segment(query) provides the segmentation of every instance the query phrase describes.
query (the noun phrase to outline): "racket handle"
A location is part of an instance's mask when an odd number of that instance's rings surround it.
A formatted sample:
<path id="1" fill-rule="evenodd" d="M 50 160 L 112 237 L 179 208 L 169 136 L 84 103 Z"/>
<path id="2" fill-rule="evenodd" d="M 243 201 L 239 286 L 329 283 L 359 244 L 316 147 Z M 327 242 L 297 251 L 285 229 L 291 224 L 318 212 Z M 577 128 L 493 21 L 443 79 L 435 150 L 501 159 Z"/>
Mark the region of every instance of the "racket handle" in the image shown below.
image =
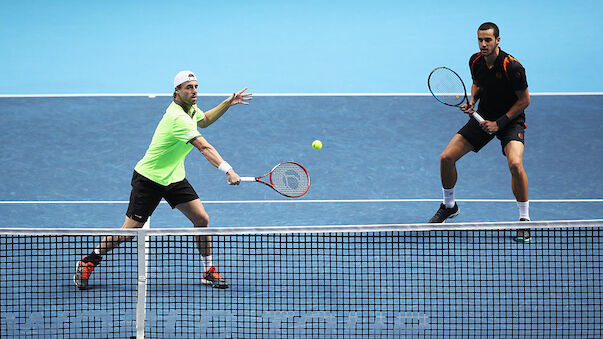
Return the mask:
<path id="1" fill-rule="evenodd" d="M 473 112 L 475 113 L 472 113 L 473 118 L 481 124 L 485 121 L 477 112 Z M 488 131 L 488 134 L 493 134 L 493 133 Z"/>
<path id="2" fill-rule="evenodd" d="M 256 178 L 254 177 L 240 177 L 242 183 L 243 182 L 255 182 L 256 180 Z"/>
<path id="3" fill-rule="evenodd" d="M 477 112 L 473 112 L 475 113 L 472 113 L 472 117 L 479 123 L 481 124 L 482 123 L 485 121 Z"/>

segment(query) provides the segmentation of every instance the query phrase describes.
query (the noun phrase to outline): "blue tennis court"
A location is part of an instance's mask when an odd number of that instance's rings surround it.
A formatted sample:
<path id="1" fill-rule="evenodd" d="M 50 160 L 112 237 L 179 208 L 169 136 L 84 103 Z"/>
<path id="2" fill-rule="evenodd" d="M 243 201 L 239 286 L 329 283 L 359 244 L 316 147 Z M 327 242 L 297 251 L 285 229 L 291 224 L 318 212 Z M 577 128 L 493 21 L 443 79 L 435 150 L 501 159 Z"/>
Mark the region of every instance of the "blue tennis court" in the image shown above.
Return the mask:
<path id="1" fill-rule="evenodd" d="M 598 229 L 535 235 L 534 243 L 521 247 L 510 240 L 512 231 L 480 231 L 479 236 L 461 231 L 443 231 L 357 234 L 352 232 L 339 237 L 303 235 L 242 237 L 232 242 L 218 235 L 213 239 L 217 263 L 232 284 L 227 291 L 213 291 L 197 283 L 180 285 L 200 275 L 200 268 L 185 266 L 183 260 L 201 260 L 191 239 L 159 238 L 157 246 L 150 249 L 147 321 L 147 337 L 187 337 L 211 334 L 221 337 L 244 337 L 258 333 L 261 337 L 362 336 L 479 336 L 491 333 L 536 337 L 585 335 L 592 338 L 601 334 L 600 237 Z M 224 176 L 195 151 L 187 159 L 187 176 L 205 203 L 213 228 L 268 226 L 411 224 L 425 223 L 440 203 L 439 153 L 466 118 L 461 113 L 440 106 L 429 96 L 386 96 L 257 96 L 249 107 L 235 107 L 215 125 L 201 132 L 242 175 L 258 176 L 282 160 L 296 160 L 305 165 L 311 176 L 311 190 L 301 199 L 286 199 L 260 184 L 243 183 L 238 187 L 227 186 Z M 133 166 L 143 154 L 170 97 L 125 96 L 98 97 L 0 98 L 2 156 L 6 161 L 0 207 L 1 227 L 50 228 L 119 228 L 123 222 Z M 530 183 L 531 216 L 533 220 L 601 219 L 603 179 L 600 158 L 603 97 L 599 95 L 534 96 L 527 114 L 525 165 Z M 3 286 L 3 293 L 14 296 L 27 291 L 37 298 L 25 311 L 16 298 L 3 307 L 3 333 L 14 335 L 56 335 L 63 325 L 76 332 L 93 325 L 102 329 L 102 336 L 134 336 L 136 301 L 136 243 L 126 243 L 112 253 L 97 274 L 94 288 L 83 295 L 71 282 L 75 262 L 101 239 L 97 236 L 86 242 L 39 240 L 38 244 L 4 242 L 2 250 L 25 251 L 31 246 L 56 269 L 52 284 Z M 457 192 L 461 213 L 454 222 L 516 222 L 517 210 L 510 187 L 510 175 L 496 139 L 478 154 L 468 155 L 458 163 L 459 177 Z M 151 229 L 192 227 L 180 213 L 162 203 L 151 218 Z M 327 274 L 333 279 L 322 285 L 296 278 L 301 273 L 304 277 Z M 210 96 L 200 98 L 201 109 L 215 106 L 223 98 Z M 57 294 L 65 303 L 48 310 L 45 303 Z M 325 146 L 319 152 L 311 148 L 312 140 L 320 138 Z M 366 274 L 382 276 L 381 283 L 357 278 Z M 24 272 L 41 276 L 51 270 L 23 268 Z M 3 269 L 15 269 L 8 256 L 2 258 Z M 577 286 L 568 285 L 575 275 L 588 283 Z M 530 315 L 534 323 L 512 321 Z M 270 270 L 270 279 L 261 276 L 262 267 Z M 102 297 L 108 304 L 100 306 L 93 301 Z M 83 306 L 76 310 L 68 307 L 70 301 Z M 557 319 L 564 320 L 555 330 L 550 327 Z M 19 275 L 2 277 L 7 284 Z M 454 296 L 450 305 L 437 302 Z M 347 301 L 350 294 L 362 302 Z M 112 332 L 116 324 L 124 330 Z M 251 256 L 260 263 L 246 261 Z M 212 307 L 202 305 L 210 299 Z"/>
<path id="2" fill-rule="evenodd" d="M 428 96 L 257 96 L 249 107 L 235 107 L 215 125 L 200 131 L 235 168 L 241 176 L 260 176 L 280 161 L 295 160 L 307 167 L 311 177 L 311 189 L 299 200 L 286 199 L 260 184 L 244 183 L 237 187 L 227 186 L 223 176 L 194 150 L 186 161 L 187 176 L 206 205 L 213 226 L 374 224 L 379 223 L 419 223 L 427 221 L 437 208 L 441 195 L 438 155 L 466 118 L 453 108 L 443 108 Z M 121 227 L 130 191 L 130 181 L 134 165 L 144 154 L 156 125 L 170 101 L 169 97 L 58 97 L 54 98 L 0 98 L 2 121 L 0 140 L 5 146 L 2 152 L 6 163 L 0 209 L 5 227 Z M 600 219 L 603 182 L 600 151 L 603 147 L 601 107 L 603 96 L 587 96 L 534 96 L 527 113 L 526 147 L 524 161 L 530 184 L 531 215 L 534 220 Z M 510 186 L 510 174 L 496 139 L 479 153 L 468 155 L 458 163 L 459 179 L 456 193 L 462 212 L 455 221 L 512 221 L 517 219 L 517 212 Z M 168 205 L 162 203 L 151 219 L 153 227 L 187 226 L 189 222 L 179 213 L 171 213 Z M 200 97 L 201 109 L 211 108 L 221 101 L 221 97 Z M 323 141 L 324 148 L 317 152 L 310 145 L 315 138 Z"/>

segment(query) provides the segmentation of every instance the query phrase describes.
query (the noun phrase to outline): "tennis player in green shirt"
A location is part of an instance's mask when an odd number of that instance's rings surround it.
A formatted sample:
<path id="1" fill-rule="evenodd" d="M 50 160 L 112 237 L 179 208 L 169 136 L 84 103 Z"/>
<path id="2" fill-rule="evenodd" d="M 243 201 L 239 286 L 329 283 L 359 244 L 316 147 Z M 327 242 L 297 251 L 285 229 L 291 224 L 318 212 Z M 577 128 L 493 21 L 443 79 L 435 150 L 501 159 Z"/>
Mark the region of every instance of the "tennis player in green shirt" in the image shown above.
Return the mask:
<path id="1" fill-rule="evenodd" d="M 208 227 L 209 217 L 195 191 L 185 177 L 184 159 L 193 148 L 197 148 L 208 161 L 226 175 L 228 184 L 237 186 L 240 182 L 240 177 L 209 142 L 199 132 L 197 127 L 206 128 L 217 120 L 232 106 L 239 104 L 247 105 L 252 98 L 252 93 L 245 93 L 247 88 L 235 93 L 216 107 L 204 113 L 196 106 L 198 84 L 196 76 L 191 71 L 181 71 L 174 77 L 174 100 L 168 107 L 156 129 L 149 147 L 144 156 L 137 164 L 134 169 L 130 199 L 123 228 L 141 228 L 159 204 L 163 197 L 171 207 L 179 210 L 197 227 Z M 97 248 L 91 253 L 77 262 L 74 282 L 79 289 L 86 289 L 92 272 L 100 263 L 103 255 L 132 237 L 109 236 L 104 238 Z M 212 248 L 210 236 L 196 236 L 195 241 L 203 259 L 204 273 L 201 283 L 217 288 L 228 288 L 228 283 L 217 271 L 212 262 Z"/>

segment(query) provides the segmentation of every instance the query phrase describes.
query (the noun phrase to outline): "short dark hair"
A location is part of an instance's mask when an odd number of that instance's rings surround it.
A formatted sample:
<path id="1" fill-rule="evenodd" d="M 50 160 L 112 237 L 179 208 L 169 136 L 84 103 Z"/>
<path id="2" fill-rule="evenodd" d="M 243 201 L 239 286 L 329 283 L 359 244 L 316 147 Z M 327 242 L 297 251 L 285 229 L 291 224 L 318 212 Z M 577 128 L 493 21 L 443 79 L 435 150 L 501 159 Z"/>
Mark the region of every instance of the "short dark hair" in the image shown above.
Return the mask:
<path id="1" fill-rule="evenodd" d="M 479 26 L 478 30 L 487 30 L 492 29 L 494 34 L 494 37 L 497 38 L 499 37 L 499 29 L 497 25 L 495 23 L 491 22 L 485 22 Z"/>

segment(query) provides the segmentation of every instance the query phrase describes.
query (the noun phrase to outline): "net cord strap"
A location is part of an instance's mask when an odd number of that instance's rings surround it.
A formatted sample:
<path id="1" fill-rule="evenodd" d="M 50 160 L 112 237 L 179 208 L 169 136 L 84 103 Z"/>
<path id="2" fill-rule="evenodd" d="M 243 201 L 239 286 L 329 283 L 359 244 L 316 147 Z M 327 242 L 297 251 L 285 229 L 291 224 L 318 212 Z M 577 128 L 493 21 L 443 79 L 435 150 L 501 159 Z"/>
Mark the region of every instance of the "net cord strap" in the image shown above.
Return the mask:
<path id="1" fill-rule="evenodd" d="M 140 339 L 144 338 L 144 328 L 146 301 L 146 291 L 145 248 L 145 237 L 137 237 L 138 247 L 137 262 L 138 260 L 138 290 L 137 295 L 136 318 L 137 338 Z"/>
<path id="2" fill-rule="evenodd" d="M 137 339 L 144 339 L 145 335 L 146 302 L 146 293 L 147 279 L 148 261 L 149 249 L 147 245 L 149 240 L 149 236 L 145 234 L 144 230 L 148 230 L 150 226 L 150 217 L 143 227 L 143 232 L 138 233 L 137 240 L 138 287 L 137 292 L 136 320 L 136 331 Z"/>

